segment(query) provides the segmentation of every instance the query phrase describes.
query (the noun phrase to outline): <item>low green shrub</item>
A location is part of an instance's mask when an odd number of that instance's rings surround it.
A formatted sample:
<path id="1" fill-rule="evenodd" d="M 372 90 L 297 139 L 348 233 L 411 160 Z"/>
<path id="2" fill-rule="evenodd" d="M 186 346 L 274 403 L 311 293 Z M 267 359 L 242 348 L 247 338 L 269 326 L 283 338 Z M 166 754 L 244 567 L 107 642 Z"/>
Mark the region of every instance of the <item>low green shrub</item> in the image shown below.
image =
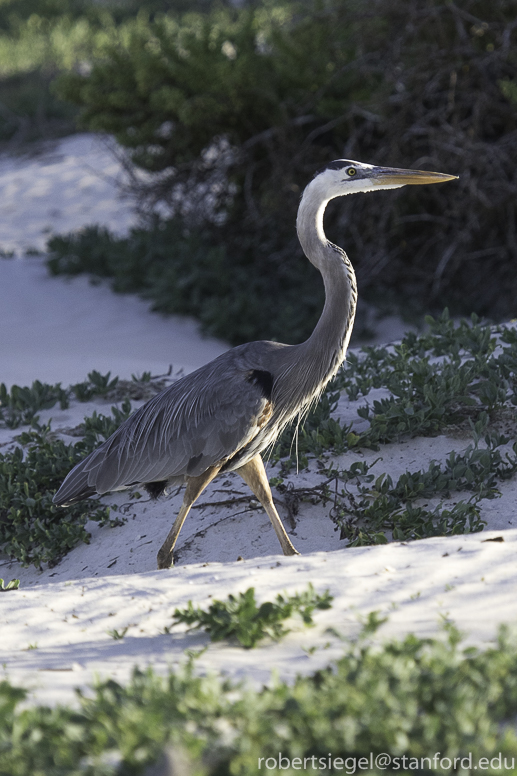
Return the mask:
<path id="1" fill-rule="evenodd" d="M 67 445 L 61 440 L 52 438 L 49 426 L 22 433 L 19 438 L 20 444 L 12 452 L 0 453 L 0 547 L 4 553 L 26 565 L 34 564 L 39 569 L 44 563 L 53 566 L 79 542 L 89 543 L 89 535 L 85 528 L 87 520 L 97 521 L 102 525 L 119 525 L 121 520 L 111 518 L 109 507 L 97 508 L 93 500 L 85 500 L 65 508 L 57 507 L 52 503 L 52 499 L 68 472 L 127 418 L 131 410 L 130 402 L 125 402 L 120 409 L 112 407 L 112 417 L 94 414 L 91 418 L 85 418 L 84 438 L 74 444 Z"/>
<path id="2" fill-rule="evenodd" d="M 486 447 L 478 447 L 479 437 L 460 454 L 452 451 L 444 462 L 432 461 L 426 470 L 404 472 L 395 483 L 385 472 L 377 477 L 367 473 L 371 467 L 363 464 L 359 473 L 353 463 L 349 470 L 330 470 L 331 480 L 336 481 L 336 487 L 331 497 L 332 488 L 321 492 L 321 499 L 332 501 L 331 517 L 340 531 L 340 537 L 348 539 L 349 546 L 386 543 L 389 536 L 398 541 L 414 540 L 440 535 L 451 535 L 481 531 L 486 524 L 481 517 L 479 504 L 484 499 L 493 499 L 500 495 L 499 484 L 517 473 L 517 441 L 511 451 L 502 453 L 499 448 L 508 443 L 508 439 L 495 433 L 486 435 L 483 440 Z M 472 493 L 468 501 L 457 501 L 449 508 L 444 508 L 442 503 L 431 509 L 416 504 L 418 500 L 440 499 L 449 500 L 463 492 Z M 345 484 L 355 480 L 358 493 L 351 492 Z M 485 418 L 478 423 L 478 428 L 487 424 Z M 343 483 L 345 487 L 338 492 L 337 483 Z"/>
<path id="3" fill-rule="evenodd" d="M 62 388 L 60 383 L 53 385 L 45 384 L 35 380 L 30 387 L 22 387 L 14 385 L 8 390 L 4 383 L 0 383 L 0 423 L 10 428 L 16 428 L 21 425 L 29 424 L 37 418 L 36 414 L 39 410 L 52 408 L 58 401 L 61 409 L 66 409 L 69 405 L 69 393 Z"/>
<path id="4" fill-rule="evenodd" d="M 421 774 L 458 774 L 453 758 L 472 758 L 472 769 L 481 761 L 484 772 L 498 774 L 498 757 L 513 772 L 517 755 L 517 738 L 513 721 L 517 712 L 517 644 L 507 629 L 501 628 L 496 646 L 485 650 L 461 649 L 459 633 L 448 624 L 445 638 L 425 639 L 413 635 L 372 646 L 364 634 L 357 642 L 345 645 L 342 657 L 327 668 L 288 684 L 277 679 L 261 690 L 212 675 L 196 676 L 193 661 L 165 677 L 136 669 L 125 687 L 112 679 L 99 682 L 93 691 L 78 694 L 79 708 L 25 705 L 26 691 L 0 681 L 0 776 L 132 776 L 147 773 L 146 767 L 158 760 L 165 746 L 184 754 L 190 776 L 254 776 L 262 770 L 275 774 L 296 772 L 278 757 L 308 759 L 304 770 L 309 773 L 358 773 L 358 758 L 373 756 L 373 767 L 367 769 L 372 776 L 401 773 L 403 755 L 409 769 Z M 375 762 L 376 755 L 388 755 L 382 763 Z M 370 616 L 372 631 L 380 620 Z"/>
<path id="5" fill-rule="evenodd" d="M 4 579 L 0 578 L 0 592 L 5 592 L 18 589 L 20 584 L 20 580 L 16 579 L 10 580 L 5 586 Z"/>
<path id="6" fill-rule="evenodd" d="M 33 432 L 30 437 L 30 445 L 25 455 L 22 447 L 17 447 L 13 453 L 0 454 L 0 546 L 9 558 L 18 560 L 24 565 L 32 564 L 41 569 L 43 563 L 53 566 L 80 541 L 88 543 L 89 535 L 84 527 L 88 519 L 109 522 L 109 512 L 108 508 L 96 509 L 90 500 L 62 509 L 52 504 L 52 498 L 66 475 L 84 455 L 86 448 L 81 442 L 69 447 L 60 441 L 48 442 L 44 436 Z M 28 435 L 23 440 L 29 442 Z"/>
<path id="7" fill-rule="evenodd" d="M 325 451 L 340 453 L 359 448 L 373 448 L 406 438 L 437 435 L 449 426 L 477 423 L 484 415 L 496 416 L 498 412 L 517 406 L 517 336 L 514 329 L 508 326 L 493 327 L 474 315 L 455 324 L 446 309 L 439 318 L 425 317 L 430 332 L 422 335 L 407 333 L 399 345 L 367 347 L 360 352 L 349 352 L 346 362 L 324 392 L 322 399 L 296 431 L 297 439 L 293 446 L 292 428 L 285 429 L 277 443 L 274 455 L 276 459 L 298 453 L 302 458 L 309 453 L 320 455 Z M 369 423 L 367 430 L 358 433 L 332 416 L 342 391 L 354 402 L 374 389 L 385 388 L 391 394 L 358 407 L 357 414 Z M 500 349 L 495 353 L 498 336 Z"/>
<path id="8" fill-rule="evenodd" d="M 330 508 L 328 515 L 335 524 L 341 539 L 348 539 L 348 546 L 360 546 L 386 543 L 390 540 L 408 541 L 442 535 L 452 535 L 481 531 L 486 524 L 482 517 L 481 501 L 499 497 L 501 483 L 515 476 L 517 469 L 517 442 L 508 450 L 509 439 L 494 431 L 486 433 L 488 418 L 485 414 L 471 430 L 473 441 L 460 453 L 452 451 L 443 462 L 432 460 L 426 469 L 406 471 L 394 482 L 391 476 L 385 472 L 376 476 L 371 471 L 382 457 L 371 462 L 355 461 L 346 469 L 339 468 L 333 461 L 327 469 L 323 466 L 318 471 L 322 481 L 311 487 L 297 487 L 292 481 L 287 487 L 281 477 L 273 481 L 292 518 L 296 516 L 300 502 L 304 501 Z M 468 500 L 457 500 L 447 507 L 443 503 L 455 499 L 462 493 L 470 494 Z M 428 509 L 428 500 L 441 501 Z M 287 467 L 283 461 L 284 472 Z"/>
<path id="9" fill-rule="evenodd" d="M 95 395 L 103 396 L 110 392 L 117 386 L 119 378 L 115 376 L 112 380 L 110 371 L 105 376 L 94 370 L 88 374 L 88 380 L 75 384 L 71 386 L 71 391 L 79 401 L 85 402 L 91 400 Z"/>
<path id="10" fill-rule="evenodd" d="M 70 397 L 73 395 L 81 401 L 88 401 L 96 396 L 104 396 L 115 388 L 118 383 L 118 376 L 110 380 L 111 372 L 103 375 L 94 369 L 83 382 L 72 385 L 67 389 L 63 389 L 60 383 L 52 385 L 35 380 L 31 387 L 14 385 L 8 390 L 4 383 L 0 383 L 0 424 L 13 429 L 21 425 L 38 424 L 37 411 L 51 409 L 58 402 L 61 409 L 68 409 Z"/>
<path id="11" fill-rule="evenodd" d="M 310 583 L 308 589 L 302 593 L 289 596 L 278 594 L 274 602 L 265 601 L 257 608 L 254 588 L 250 588 L 236 596 L 230 594 L 226 601 L 213 600 L 206 612 L 189 601 L 186 609 L 176 609 L 174 613 L 174 623 L 184 623 L 195 628 L 202 628 L 209 634 L 212 641 L 218 641 L 235 638 L 244 648 L 254 648 L 258 642 L 267 637 L 279 640 L 290 631 L 283 623 L 298 613 L 304 625 L 313 625 L 312 616 L 315 609 L 327 609 L 331 607 L 332 597 L 327 590 L 323 595 L 316 594 Z"/>

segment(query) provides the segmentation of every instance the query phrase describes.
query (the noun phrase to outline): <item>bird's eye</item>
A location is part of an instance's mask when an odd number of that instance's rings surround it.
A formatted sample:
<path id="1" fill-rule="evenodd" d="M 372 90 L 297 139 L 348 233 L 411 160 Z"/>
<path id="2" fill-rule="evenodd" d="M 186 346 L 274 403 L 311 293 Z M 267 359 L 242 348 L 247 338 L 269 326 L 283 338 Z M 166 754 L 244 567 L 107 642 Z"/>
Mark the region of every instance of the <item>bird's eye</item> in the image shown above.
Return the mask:
<path id="1" fill-rule="evenodd" d="M 347 174 L 350 176 L 355 176 L 357 171 L 356 170 L 355 168 L 351 167 L 347 169 Z"/>

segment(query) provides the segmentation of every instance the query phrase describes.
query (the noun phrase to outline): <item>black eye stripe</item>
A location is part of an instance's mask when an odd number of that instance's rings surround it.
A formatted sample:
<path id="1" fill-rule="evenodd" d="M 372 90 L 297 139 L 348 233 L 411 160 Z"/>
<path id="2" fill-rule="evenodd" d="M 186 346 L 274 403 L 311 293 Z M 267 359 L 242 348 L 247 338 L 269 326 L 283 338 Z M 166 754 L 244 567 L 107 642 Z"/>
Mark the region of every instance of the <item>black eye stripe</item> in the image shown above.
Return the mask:
<path id="1" fill-rule="evenodd" d="M 320 174 L 328 170 L 336 170 L 334 171 L 342 170 L 345 168 L 350 167 L 350 160 L 336 160 L 329 163 L 324 167 L 320 169 L 315 173 L 314 177 L 316 177 Z"/>
<path id="2" fill-rule="evenodd" d="M 350 162 L 345 160 L 335 160 L 326 165 L 326 167 L 322 169 L 336 170 L 340 170 L 346 167 L 350 166 Z"/>
<path id="3" fill-rule="evenodd" d="M 354 160 L 334 160 L 326 165 L 326 166 L 320 169 L 315 173 L 314 177 L 316 177 L 322 173 L 326 172 L 327 170 L 342 171 L 347 174 L 343 181 L 349 180 L 352 177 L 354 177 L 361 171 L 354 167 Z M 349 170 L 354 170 L 350 175 Z"/>

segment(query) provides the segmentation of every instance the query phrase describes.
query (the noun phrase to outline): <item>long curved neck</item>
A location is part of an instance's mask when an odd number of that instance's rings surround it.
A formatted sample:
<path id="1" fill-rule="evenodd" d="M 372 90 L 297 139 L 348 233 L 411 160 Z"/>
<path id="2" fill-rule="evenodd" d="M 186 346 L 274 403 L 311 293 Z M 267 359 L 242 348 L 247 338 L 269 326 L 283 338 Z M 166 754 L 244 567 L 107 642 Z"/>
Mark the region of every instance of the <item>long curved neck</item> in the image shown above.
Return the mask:
<path id="1" fill-rule="evenodd" d="M 327 240 L 323 227 L 323 215 L 329 199 L 324 197 L 316 178 L 306 189 L 299 208 L 297 220 L 297 231 L 300 242 L 306 256 L 321 272 L 325 289 L 325 305 L 320 318 L 312 334 L 306 342 L 299 346 L 308 363 L 314 363 L 321 372 L 321 379 L 326 381 L 333 376 L 344 359 L 350 338 L 355 316 L 357 300 L 357 286 L 354 270 L 345 252 Z"/>

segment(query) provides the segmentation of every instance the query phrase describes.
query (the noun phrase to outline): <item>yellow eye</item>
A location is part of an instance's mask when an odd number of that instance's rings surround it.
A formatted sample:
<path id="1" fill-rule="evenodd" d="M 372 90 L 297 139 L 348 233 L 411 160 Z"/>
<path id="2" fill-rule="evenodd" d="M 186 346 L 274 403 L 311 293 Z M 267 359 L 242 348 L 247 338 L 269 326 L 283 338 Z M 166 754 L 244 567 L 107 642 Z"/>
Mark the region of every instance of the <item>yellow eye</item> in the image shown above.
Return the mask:
<path id="1" fill-rule="evenodd" d="M 351 167 L 352 168 L 348 168 L 347 173 L 349 176 L 353 176 L 356 175 L 356 171 L 357 172 L 355 168 Z"/>

